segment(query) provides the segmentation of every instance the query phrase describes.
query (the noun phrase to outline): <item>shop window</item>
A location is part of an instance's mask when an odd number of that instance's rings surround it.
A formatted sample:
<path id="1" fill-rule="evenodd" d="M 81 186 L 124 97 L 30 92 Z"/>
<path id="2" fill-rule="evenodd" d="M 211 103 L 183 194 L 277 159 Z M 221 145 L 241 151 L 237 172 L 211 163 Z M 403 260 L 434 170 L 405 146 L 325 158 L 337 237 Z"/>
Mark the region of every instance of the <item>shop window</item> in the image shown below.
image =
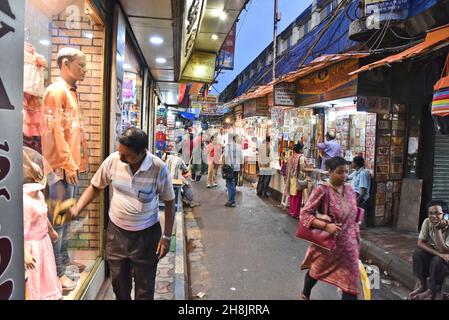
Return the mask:
<path id="1" fill-rule="evenodd" d="M 142 110 L 142 85 L 143 81 L 141 75 L 141 69 L 139 60 L 133 46 L 128 39 L 126 43 L 124 67 L 125 71 L 124 76 L 122 94 L 122 103 L 121 110 L 122 114 L 121 121 L 121 128 L 122 132 L 130 127 L 134 127 L 141 128 Z"/>
<path id="2" fill-rule="evenodd" d="M 24 119 L 23 123 L 24 157 L 23 171 L 25 256 L 28 267 L 26 271 L 26 298 L 31 299 L 73 299 L 82 296 L 81 289 L 101 258 L 100 244 L 102 225 L 99 200 L 93 201 L 78 218 L 71 220 L 70 208 L 89 184 L 90 179 L 101 163 L 102 149 L 103 100 L 104 26 L 97 19 L 84 13 L 88 3 L 82 0 L 53 1 L 51 6 L 45 0 L 26 0 L 24 59 Z"/>

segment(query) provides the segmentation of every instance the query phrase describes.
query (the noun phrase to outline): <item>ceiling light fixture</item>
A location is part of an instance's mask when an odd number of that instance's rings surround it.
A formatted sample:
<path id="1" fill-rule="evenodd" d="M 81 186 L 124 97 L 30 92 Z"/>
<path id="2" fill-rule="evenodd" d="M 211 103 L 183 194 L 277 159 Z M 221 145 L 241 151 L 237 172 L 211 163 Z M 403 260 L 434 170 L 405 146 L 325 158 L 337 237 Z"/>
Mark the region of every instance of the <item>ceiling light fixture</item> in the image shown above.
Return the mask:
<path id="1" fill-rule="evenodd" d="M 43 39 L 45 40 L 40 40 L 39 42 L 41 45 L 48 46 L 51 44 L 49 40 Z"/>
<path id="2" fill-rule="evenodd" d="M 162 57 L 157 57 L 155 61 L 160 64 L 166 63 L 167 60 L 166 59 Z"/>
<path id="3" fill-rule="evenodd" d="M 212 40 L 217 40 L 218 38 L 219 37 L 215 34 L 212 34 L 211 36 Z"/>
<path id="4" fill-rule="evenodd" d="M 94 36 L 93 33 L 86 33 L 85 36 L 86 38 L 93 39 Z"/>
<path id="5" fill-rule="evenodd" d="M 227 16 L 226 12 L 222 11 L 221 11 L 218 16 L 222 21 L 226 20 Z"/>
<path id="6" fill-rule="evenodd" d="M 163 43 L 164 41 L 161 37 L 157 36 L 154 36 L 150 38 L 150 42 L 153 44 L 154 44 L 158 45 Z"/>

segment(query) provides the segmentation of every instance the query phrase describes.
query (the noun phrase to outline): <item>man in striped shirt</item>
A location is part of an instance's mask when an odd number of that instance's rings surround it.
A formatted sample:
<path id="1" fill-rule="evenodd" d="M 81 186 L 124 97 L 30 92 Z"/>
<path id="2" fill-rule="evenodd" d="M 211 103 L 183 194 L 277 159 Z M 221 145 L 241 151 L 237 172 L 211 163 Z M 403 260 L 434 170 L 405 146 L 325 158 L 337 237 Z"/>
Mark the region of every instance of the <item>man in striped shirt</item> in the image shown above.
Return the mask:
<path id="1" fill-rule="evenodd" d="M 110 222 L 107 227 L 106 246 L 106 259 L 110 268 L 113 290 L 118 300 L 131 300 L 132 275 L 135 281 L 135 300 L 154 300 L 155 281 L 158 261 L 166 255 L 169 249 L 175 213 L 175 196 L 172 182 L 167 165 L 161 160 L 147 151 L 148 138 L 145 132 L 136 128 L 128 128 L 119 138 L 118 152 L 111 154 L 103 163 L 92 179 L 90 185 L 83 194 L 78 202 L 71 210 L 73 219 L 108 186 L 112 186 L 113 192 L 109 212 Z M 159 221 L 159 197 L 165 202 L 165 216 L 164 231 L 161 238 L 161 227 Z"/>
<path id="2" fill-rule="evenodd" d="M 190 208 L 193 208 L 200 205 L 199 203 L 194 201 L 194 196 L 192 188 L 187 178 L 190 174 L 188 167 L 185 163 L 182 157 L 175 152 L 172 154 L 167 156 L 166 162 L 169 168 L 170 176 L 174 179 L 183 181 L 183 185 L 182 189 L 183 195 L 183 202 L 187 203 Z M 179 154 L 182 154 L 182 150 L 180 150 Z"/>

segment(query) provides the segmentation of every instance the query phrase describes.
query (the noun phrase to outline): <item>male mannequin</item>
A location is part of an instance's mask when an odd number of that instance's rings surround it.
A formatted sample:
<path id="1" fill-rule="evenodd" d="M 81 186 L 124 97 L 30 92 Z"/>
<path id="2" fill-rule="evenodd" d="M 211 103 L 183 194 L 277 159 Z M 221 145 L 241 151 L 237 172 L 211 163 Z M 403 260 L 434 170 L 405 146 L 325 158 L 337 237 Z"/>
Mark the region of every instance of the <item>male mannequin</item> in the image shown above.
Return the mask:
<path id="1" fill-rule="evenodd" d="M 63 48 L 58 53 L 57 62 L 60 69 L 60 77 L 46 89 L 44 96 L 43 103 L 45 110 L 45 127 L 42 139 L 42 147 L 43 155 L 50 167 L 45 172 L 53 172 L 53 177 L 49 192 L 50 196 L 50 220 L 57 213 L 55 209 L 63 207 L 62 202 L 76 198 L 79 173 L 87 171 L 87 153 L 86 142 L 82 127 L 82 121 L 76 85 L 77 81 L 83 81 L 86 73 L 86 59 L 82 52 L 73 48 Z M 59 236 L 59 240 L 53 244 L 58 274 L 63 290 L 73 290 L 77 284 L 65 275 L 65 266 L 72 265 L 80 271 L 85 266 L 71 262 L 68 253 L 68 233 L 70 222 L 62 225 L 53 225 Z"/>

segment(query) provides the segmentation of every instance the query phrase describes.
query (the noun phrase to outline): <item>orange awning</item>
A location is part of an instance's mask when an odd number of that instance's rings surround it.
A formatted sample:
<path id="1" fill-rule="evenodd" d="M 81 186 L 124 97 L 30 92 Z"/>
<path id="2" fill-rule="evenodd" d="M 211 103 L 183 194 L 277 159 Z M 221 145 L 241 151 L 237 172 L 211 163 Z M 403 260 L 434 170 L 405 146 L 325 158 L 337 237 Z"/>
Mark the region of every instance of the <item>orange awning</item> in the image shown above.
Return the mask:
<path id="1" fill-rule="evenodd" d="M 367 71 L 384 66 L 388 66 L 393 63 L 401 62 L 407 59 L 411 58 L 431 52 L 441 48 L 445 46 L 449 45 L 449 24 L 428 31 L 426 37 L 424 41 L 400 53 L 396 54 L 375 62 L 367 65 L 349 74 L 351 75 Z"/>
<path id="2" fill-rule="evenodd" d="M 273 92 L 273 86 L 278 83 L 285 82 L 293 82 L 300 78 L 339 62 L 351 59 L 358 59 L 371 55 L 368 53 L 347 53 L 343 54 L 331 54 L 323 55 L 310 62 L 310 63 L 298 69 L 287 74 L 282 76 L 266 85 L 262 85 L 255 88 L 255 90 L 246 93 L 236 98 L 230 103 L 227 105 L 234 105 L 241 103 L 245 101 L 262 97 L 268 94 Z"/>

